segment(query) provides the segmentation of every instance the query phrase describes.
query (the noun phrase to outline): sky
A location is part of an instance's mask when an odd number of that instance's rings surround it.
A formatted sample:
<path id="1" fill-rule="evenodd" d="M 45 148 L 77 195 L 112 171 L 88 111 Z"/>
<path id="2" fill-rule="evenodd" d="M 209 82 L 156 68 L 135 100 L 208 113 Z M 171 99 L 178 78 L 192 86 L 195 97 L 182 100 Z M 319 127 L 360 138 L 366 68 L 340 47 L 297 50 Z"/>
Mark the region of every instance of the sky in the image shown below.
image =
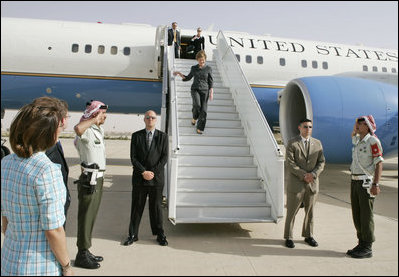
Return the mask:
<path id="1" fill-rule="evenodd" d="M 1 17 L 15 17 L 75 21 L 112 23 L 116 24 L 125 23 L 145 23 L 153 26 L 164 25 L 169 25 L 175 20 L 182 29 L 195 29 L 200 26 L 205 30 L 213 26 L 213 31 L 234 31 L 245 32 L 256 35 L 269 34 L 276 37 L 320 41 L 392 49 L 398 50 L 398 1 L 393 1 L 1 1 Z"/>

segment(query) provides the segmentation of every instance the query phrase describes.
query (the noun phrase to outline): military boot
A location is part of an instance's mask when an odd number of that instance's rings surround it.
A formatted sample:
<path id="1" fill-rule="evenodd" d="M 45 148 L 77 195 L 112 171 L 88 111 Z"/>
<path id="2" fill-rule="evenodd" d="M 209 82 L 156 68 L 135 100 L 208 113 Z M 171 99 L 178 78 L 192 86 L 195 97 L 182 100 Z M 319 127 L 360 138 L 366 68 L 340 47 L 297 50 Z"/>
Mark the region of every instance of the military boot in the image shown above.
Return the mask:
<path id="1" fill-rule="evenodd" d="M 78 267 L 89 269 L 96 269 L 100 267 L 100 264 L 91 258 L 89 254 L 88 250 L 79 250 L 76 256 L 76 258 L 74 264 L 77 268 Z"/>
<path id="2" fill-rule="evenodd" d="M 349 255 L 350 255 L 359 249 L 361 244 L 362 244 L 362 241 L 359 240 L 357 245 L 352 249 L 347 250 L 346 254 Z"/>
<path id="3" fill-rule="evenodd" d="M 359 248 L 355 251 L 354 251 L 349 255 L 353 258 L 371 258 L 372 256 L 372 243 L 363 242 L 365 243 L 361 243 Z"/>

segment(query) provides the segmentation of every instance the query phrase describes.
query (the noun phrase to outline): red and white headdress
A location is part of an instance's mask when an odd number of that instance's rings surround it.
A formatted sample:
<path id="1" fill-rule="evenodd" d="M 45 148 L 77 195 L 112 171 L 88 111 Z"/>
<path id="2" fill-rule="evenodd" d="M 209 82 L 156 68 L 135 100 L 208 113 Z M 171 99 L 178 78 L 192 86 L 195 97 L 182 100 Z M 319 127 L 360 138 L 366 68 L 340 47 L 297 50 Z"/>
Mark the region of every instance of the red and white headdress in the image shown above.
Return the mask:
<path id="1" fill-rule="evenodd" d="M 108 106 L 103 103 L 104 102 L 96 101 L 92 101 L 87 103 L 86 108 L 83 115 L 80 120 L 80 122 L 87 120 L 96 116 L 98 111 L 101 109 L 108 109 Z"/>
<path id="2" fill-rule="evenodd" d="M 362 116 L 359 118 L 364 118 L 365 121 L 372 135 L 375 135 L 375 131 L 376 133 L 377 128 L 374 118 L 372 115 L 368 115 L 366 116 Z"/>

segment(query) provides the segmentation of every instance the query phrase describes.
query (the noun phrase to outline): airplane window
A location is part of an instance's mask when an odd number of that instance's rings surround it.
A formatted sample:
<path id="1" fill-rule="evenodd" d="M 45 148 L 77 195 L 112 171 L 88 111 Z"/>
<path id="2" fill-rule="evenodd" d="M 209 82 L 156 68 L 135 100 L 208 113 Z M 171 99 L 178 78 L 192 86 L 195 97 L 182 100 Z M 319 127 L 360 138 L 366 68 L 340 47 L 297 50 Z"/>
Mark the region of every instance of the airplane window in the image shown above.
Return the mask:
<path id="1" fill-rule="evenodd" d="M 286 65 L 286 61 L 285 58 L 280 58 L 280 66 L 285 66 Z"/>
<path id="2" fill-rule="evenodd" d="M 236 59 L 237 57 L 238 62 L 240 62 L 240 55 L 238 54 L 236 54 Z"/>
<path id="3" fill-rule="evenodd" d="M 257 63 L 259 64 L 263 64 L 263 57 L 262 56 L 258 56 L 257 59 Z"/>
<path id="4" fill-rule="evenodd" d="M 323 69 L 327 70 L 328 68 L 328 62 L 323 62 L 322 65 Z"/>
<path id="5" fill-rule="evenodd" d="M 111 49 L 111 53 L 112 55 L 116 55 L 118 50 L 116 46 L 112 46 Z"/>
<path id="6" fill-rule="evenodd" d="M 104 54 L 105 52 L 105 47 L 103 45 L 99 45 L 98 48 L 98 53 L 100 54 Z"/>
<path id="7" fill-rule="evenodd" d="M 373 66 L 372 70 L 374 71 L 372 72 L 377 72 L 378 70 L 376 66 Z"/>
<path id="8" fill-rule="evenodd" d="M 87 44 L 86 46 L 85 44 L 85 53 L 91 53 L 92 49 L 92 46 Z"/>
<path id="9" fill-rule="evenodd" d="M 72 44 L 72 51 L 73 53 L 77 53 L 79 49 L 79 45 L 77 44 Z"/>
<path id="10" fill-rule="evenodd" d="M 397 73 L 397 72 L 396 68 L 392 68 L 392 73 Z"/>
<path id="11" fill-rule="evenodd" d="M 246 62 L 248 63 L 252 63 L 252 56 L 248 55 L 246 55 Z"/>
<path id="12" fill-rule="evenodd" d="M 128 47 L 124 47 L 123 53 L 125 54 L 123 55 L 129 56 L 130 54 L 130 48 Z"/>
<path id="13" fill-rule="evenodd" d="M 382 72 L 387 72 L 387 68 L 386 67 L 382 67 Z"/>
<path id="14" fill-rule="evenodd" d="M 312 68 L 317 69 L 318 68 L 318 64 L 317 61 L 312 61 Z"/>
<path id="15" fill-rule="evenodd" d="M 306 68 L 307 66 L 307 61 L 305 60 L 303 60 L 301 61 L 302 67 Z"/>
<path id="16" fill-rule="evenodd" d="M 366 65 L 363 66 L 363 71 L 367 71 L 366 72 L 368 71 L 368 66 Z"/>

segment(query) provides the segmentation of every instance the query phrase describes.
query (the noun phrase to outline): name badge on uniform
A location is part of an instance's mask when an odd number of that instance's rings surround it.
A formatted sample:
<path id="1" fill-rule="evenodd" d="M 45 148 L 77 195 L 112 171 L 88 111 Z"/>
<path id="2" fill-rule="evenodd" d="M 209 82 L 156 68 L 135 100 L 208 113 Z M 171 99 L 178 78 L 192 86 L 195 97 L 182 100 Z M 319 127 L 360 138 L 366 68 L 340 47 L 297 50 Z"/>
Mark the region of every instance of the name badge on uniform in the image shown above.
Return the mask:
<path id="1" fill-rule="evenodd" d="M 102 143 L 98 140 L 95 140 L 94 143 L 96 144 L 100 144 Z"/>

